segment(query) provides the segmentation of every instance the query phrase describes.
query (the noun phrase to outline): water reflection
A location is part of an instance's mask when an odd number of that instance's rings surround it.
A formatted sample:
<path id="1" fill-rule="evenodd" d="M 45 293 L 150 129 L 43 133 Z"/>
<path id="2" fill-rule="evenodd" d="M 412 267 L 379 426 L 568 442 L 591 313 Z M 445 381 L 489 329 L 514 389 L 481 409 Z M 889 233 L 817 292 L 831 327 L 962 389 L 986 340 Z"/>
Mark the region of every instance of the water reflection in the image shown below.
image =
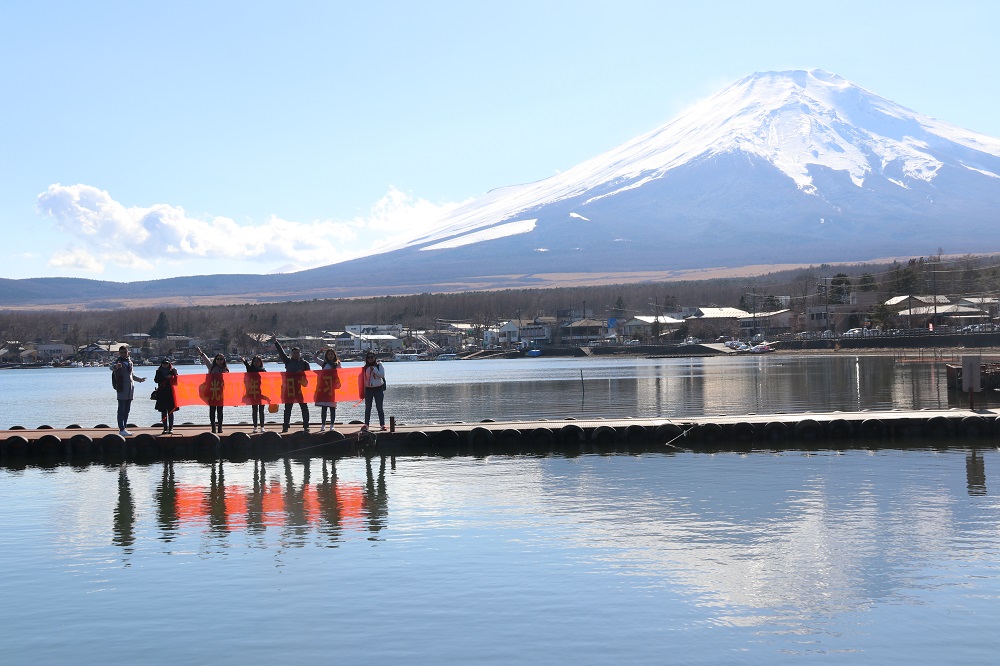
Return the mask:
<path id="1" fill-rule="evenodd" d="M 985 461 L 977 449 L 972 448 L 967 451 L 966 458 L 966 466 L 967 486 L 969 495 L 976 496 L 983 496 L 987 495 L 986 480 Z"/>
<path id="2" fill-rule="evenodd" d="M 173 541 L 177 536 L 180 522 L 177 507 L 177 491 L 173 461 L 163 463 L 163 473 L 159 484 L 156 488 L 154 494 L 155 505 L 157 510 L 157 518 L 161 539 L 166 542 Z"/>
<path id="3" fill-rule="evenodd" d="M 274 463 L 254 460 L 251 480 L 247 481 L 227 481 L 226 472 L 230 464 L 218 461 L 211 464 L 207 484 L 176 481 L 173 462 L 164 462 L 160 479 L 153 493 L 160 539 L 169 542 L 176 540 L 186 528 L 203 526 L 208 535 L 225 538 L 237 532 L 260 536 L 270 529 L 279 529 L 281 541 L 286 545 L 301 546 L 313 532 L 325 535 L 334 546 L 346 531 L 368 530 L 374 537 L 387 525 L 388 499 L 385 477 L 386 460 L 383 456 L 375 462 L 377 475 L 371 458 L 366 460 L 367 484 L 338 480 L 335 461 L 304 459 L 297 462 L 287 458 Z M 119 496 L 114 515 L 114 543 L 129 550 L 134 543 L 135 514 L 127 468 L 124 464 L 119 471 Z M 319 465 L 320 479 L 313 481 L 313 465 Z"/>
<path id="4" fill-rule="evenodd" d="M 135 541 L 134 527 L 135 523 L 135 510 L 131 487 L 128 477 L 126 465 L 122 465 L 119 470 L 118 481 L 118 498 L 114 509 L 113 528 L 113 544 L 121 546 L 126 554 L 132 554 Z"/>
<path id="5" fill-rule="evenodd" d="M 521 649 L 499 655 L 510 662 L 525 654 L 558 654 L 574 662 L 611 661 L 626 650 L 633 662 L 660 663 L 667 652 L 683 663 L 770 662 L 793 653 L 861 653 L 865 662 L 951 663 L 958 645 L 978 664 L 993 646 L 992 621 L 1000 594 L 1000 503 L 988 496 L 987 473 L 1000 458 L 996 448 L 938 448 L 914 440 L 894 449 L 556 457 L 400 458 L 406 469 L 397 474 L 393 459 L 297 460 L 159 464 L 15 471 L 0 468 L 1 561 L 12 574 L 3 581 L 10 608 L 3 647 L 15 654 L 39 647 L 39 618 L 63 628 L 47 662 L 69 663 L 84 644 L 91 662 L 112 647 L 133 649 L 115 663 L 137 663 L 149 651 L 177 656 L 176 628 L 203 653 L 205 644 L 241 663 L 290 654 L 321 662 L 324 654 L 302 652 L 301 634 L 342 629 L 333 645 L 341 661 L 395 662 L 402 653 L 428 663 L 467 663 L 503 642 Z M 225 584 L 226 613 L 209 604 L 190 603 Z M 99 629 L 110 622 L 126 639 L 112 643 Z M 163 571 L 184 571 L 165 589 Z M 455 650 L 455 636 L 468 637 L 469 650 Z M 947 636 L 921 629 L 946 622 Z M 392 475 L 391 525 L 387 475 Z M 255 626 L 250 643 L 241 629 Z"/>
<path id="6" fill-rule="evenodd" d="M 373 478 L 372 466 L 370 457 L 366 459 L 366 474 L 367 482 L 365 492 L 366 505 L 368 516 L 368 527 L 372 534 L 372 539 L 386 526 L 388 511 L 388 496 L 386 491 L 385 474 L 385 467 L 386 459 L 383 455 L 380 459 L 379 470 L 377 481 Z"/>
<path id="7" fill-rule="evenodd" d="M 725 454 L 715 457 L 712 477 L 690 478 L 689 456 L 674 457 L 675 472 L 658 465 L 659 478 L 612 458 L 598 473 L 582 477 L 570 504 L 561 497 L 549 497 L 548 506 L 579 517 L 578 528 L 565 535 L 581 547 L 594 549 L 611 568 L 630 575 L 682 583 L 689 590 L 691 602 L 720 626 L 769 627 L 774 631 L 813 636 L 823 635 L 825 626 L 878 605 L 911 604 L 926 593 L 926 568 L 951 559 L 967 561 L 971 570 L 985 554 L 968 543 L 978 543 L 986 526 L 980 514 L 983 505 L 962 501 L 960 494 L 986 496 L 986 471 L 982 451 L 965 451 L 965 487 L 960 484 L 962 455 L 909 451 L 908 456 L 921 456 L 920 465 L 878 452 L 806 454 Z"/>
<path id="8" fill-rule="evenodd" d="M 950 405 L 944 366 L 940 361 L 914 360 L 889 356 L 844 355 L 811 356 L 703 357 L 673 359 L 596 360 L 592 362 L 555 363 L 537 369 L 523 365 L 509 365 L 476 382 L 408 383 L 406 379 L 396 380 L 390 409 L 401 422 L 413 423 L 565 417 L 657 417 L 666 418 L 720 414 L 849 411 L 907 409 L 940 409 Z"/>

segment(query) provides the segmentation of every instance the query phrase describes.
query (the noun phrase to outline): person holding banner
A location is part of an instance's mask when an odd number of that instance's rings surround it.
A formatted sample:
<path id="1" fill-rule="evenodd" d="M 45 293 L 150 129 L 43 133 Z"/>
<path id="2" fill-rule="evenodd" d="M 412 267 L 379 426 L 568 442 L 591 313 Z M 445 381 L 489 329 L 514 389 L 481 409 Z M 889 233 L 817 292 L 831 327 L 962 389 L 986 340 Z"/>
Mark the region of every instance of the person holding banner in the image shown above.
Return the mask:
<path id="1" fill-rule="evenodd" d="M 289 431 L 291 413 L 293 404 L 298 403 L 301 409 L 304 431 L 309 432 L 309 414 L 307 405 L 303 398 L 301 387 L 306 380 L 303 373 L 311 368 L 309 362 L 301 357 L 301 350 L 297 347 L 292 347 L 288 356 L 275 335 L 273 341 L 278 352 L 279 358 L 284 365 L 286 374 L 282 394 L 284 405 L 284 416 L 282 433 Z"/>
<path id="2" fill-rule="evenodd" d="M 336 370 L 342 366 L 335 349 L 325 347 L 316 352 L 316 363 L 320 366 L 320 370 L 334 371 L 328 376 L 320 377 L 320 385 L 317 390 L 316 406 L 320 407 L 321 412 L 321 423 L 320 432 L 325 431 L 326 418 L 328 409 L 330 414 L 330 430 L 334 429 L 336 406 L 334 391 L 341 386 Z"/>
<path id="3" fill-rule="evenodd" d="M 222 433 L 223 419 L 223 406 L 221 402 L 223 391 L 223 379 L 222 374 L 230 372 L 224 354 L 220 353 L 210 360 L 200 347 L 196 347 L 196 351 L 200 356 L 202 361 L 208 369 L 208 394 L 205 399 L 209 404 L 209 416 L 213 434 L 214 432 Z"/>
<path id="4" fill-rule="evenodd" d="M 264 408 L 261 392 L 261 384 L 260 373 L 264 372 L 263 360 L 259 355 L 255 355 L 249 362 L 242 356 L 241 360 L 246 368 L 245 383 L 247 390 L 247 398 L 250 402 L 252 413 L 253 433 L 258 432 L 258 421 L 262 433 L 265 425 Z"/>

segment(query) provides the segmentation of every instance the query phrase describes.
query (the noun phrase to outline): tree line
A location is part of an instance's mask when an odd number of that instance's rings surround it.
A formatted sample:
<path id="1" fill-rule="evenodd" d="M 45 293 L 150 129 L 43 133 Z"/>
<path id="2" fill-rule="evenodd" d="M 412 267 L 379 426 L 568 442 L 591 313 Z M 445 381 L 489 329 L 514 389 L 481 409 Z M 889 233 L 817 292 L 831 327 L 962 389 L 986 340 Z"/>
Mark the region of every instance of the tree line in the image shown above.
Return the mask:
<path id="1" fill-rule="evenodd" d="M 240 345 L 249 333 L 273 333 L 294 337 L 343 330 L 349 324 L 400 324 L 412 330 L 434 330 L 453 322 L 469 323 L 478 328 L 495 326 L 515 318 L 532 319 L 538 316 L 555 316 L 564 311 L 587 312 L 600 319 L 669 313 L 681 306 L 738 307 L 746 311 L 763 312 L 778 310 L 785 296 L 793 309 L 803 311 L 806 307 L 845 298 L 853 290 L 878 291 L 880 302 L 897 295 L 997 296 L 1000 292 L 1000 266 L 998 257 L 967 256 L 947 259 L 938 254 L 890 264 L 824 265 L 751 277 L 535 289 L 523 289 L 454 293 L 425 293 L 413 295 L 246 304 L 110 310 L 8 310 L 0 312 L 0 333 L 5 341 L 41 343 L 56 340 L 77 346 L 100 340 L 122 340 L 126 334 L 145 333 L 160 339 L 173 334 Z"/>

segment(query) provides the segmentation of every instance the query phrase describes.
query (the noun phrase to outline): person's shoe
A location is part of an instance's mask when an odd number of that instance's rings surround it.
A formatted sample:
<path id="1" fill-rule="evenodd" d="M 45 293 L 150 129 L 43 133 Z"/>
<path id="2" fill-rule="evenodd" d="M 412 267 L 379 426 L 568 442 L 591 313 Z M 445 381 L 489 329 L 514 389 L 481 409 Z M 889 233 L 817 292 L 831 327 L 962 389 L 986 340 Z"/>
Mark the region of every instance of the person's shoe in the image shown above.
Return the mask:
<path id="1" fill-rule="evenodd" d="M 252 433 L 257 433 L 258 429 L 258 426 L 256 425 L 254 425 L 252 429 Z"/>
<path id="2" fill-rule="evenodd" d="M 121 429 L 123 430 L 120 430 L 119 434 L 124 437 L 129 437 L 133 434 L 126 429 Z"/>
<path id="3" fill-rule="evenodd" d="M 387 431 L 388 429 L 387 427 L 383 425 L 380 429 L 382 431 Z"/>
<path id="4" fill-rule="evenodd" d="M 325 432 L 326 428 L 325 424 L 320 426 L 319 432 Z"/>

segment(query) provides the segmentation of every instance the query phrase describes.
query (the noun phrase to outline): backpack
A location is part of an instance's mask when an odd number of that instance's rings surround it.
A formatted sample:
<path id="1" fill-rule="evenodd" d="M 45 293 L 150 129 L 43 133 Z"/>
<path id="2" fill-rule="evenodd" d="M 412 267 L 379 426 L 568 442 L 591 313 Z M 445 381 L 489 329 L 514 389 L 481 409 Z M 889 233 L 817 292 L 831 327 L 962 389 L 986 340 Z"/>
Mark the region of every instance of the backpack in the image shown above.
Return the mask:
<path id="1" fill-rule="evenodd" d="M 122 380 L 121 373 L 122 369 L 120 367 L 112 370 L 112 386 L 115 391 L 120 391 L 122 386 Z"/>

